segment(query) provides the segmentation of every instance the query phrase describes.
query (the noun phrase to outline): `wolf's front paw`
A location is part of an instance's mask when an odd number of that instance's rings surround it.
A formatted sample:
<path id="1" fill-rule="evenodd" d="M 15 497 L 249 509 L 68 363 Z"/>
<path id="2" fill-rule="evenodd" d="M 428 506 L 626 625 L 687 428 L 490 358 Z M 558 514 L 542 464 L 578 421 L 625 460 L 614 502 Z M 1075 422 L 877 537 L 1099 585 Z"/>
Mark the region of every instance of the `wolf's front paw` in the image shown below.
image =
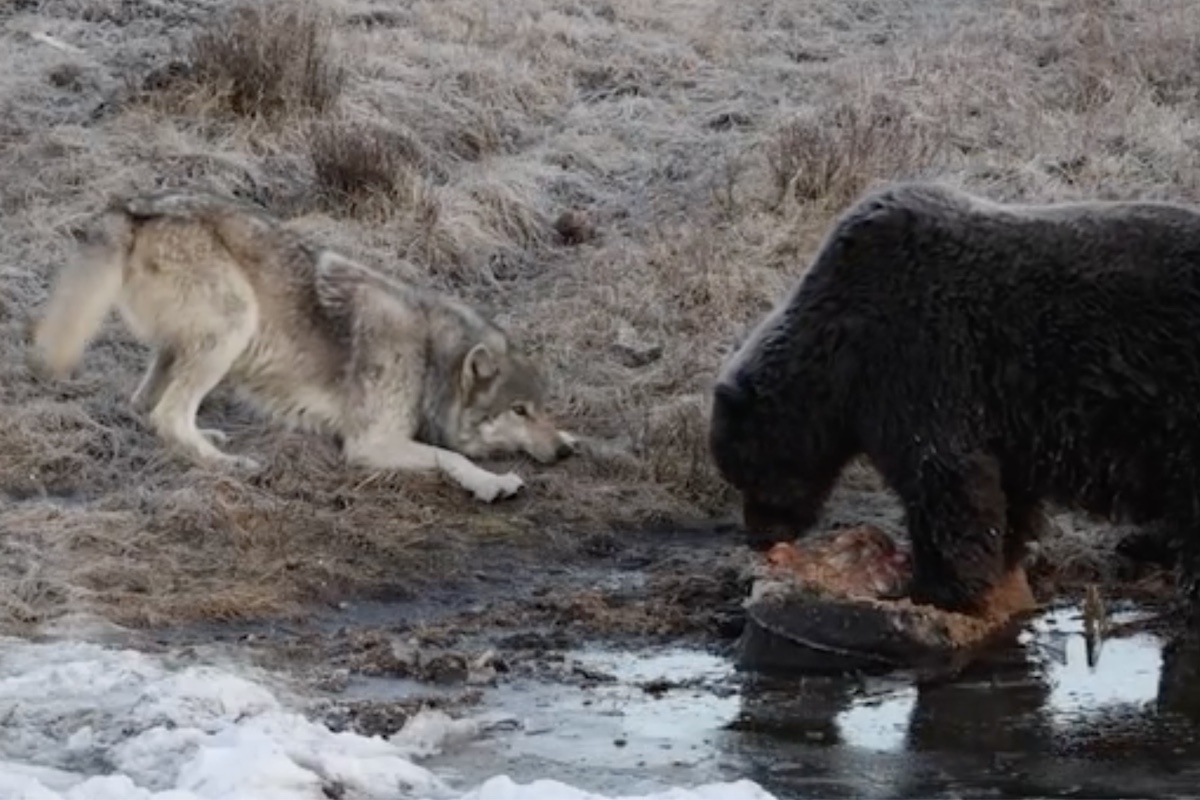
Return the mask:
<path id="1" fill-rule="evenodd" d="M 488 474 L 485 479 L 481 478 L 472 489 L 472 493 L 478 500 L 489 503 L 499 499 L 503 499 L 514 495 L 524 487 L 524 482 L 515 472 L 509 472 L 502 475 Z"/>
<path id="2" fill-rule="evenodd" d="M 264 464 L 256 459 L 245 456 L 233 456 L 232 466 L 235 471 L 248 475 L 256 474 L 262 472 L 265 468 Z"/>
<path id="3" fill-rule="evenodd" d="M 246 456 L 223 453 L 209 454 L 202 458 L 202 462 L 214 469 L 239 474 L 244 477 L 262 472 L 265 466 L 256 459 Z"/>
<path id="4" fill-rule="evenodd" d="M 41 351 L 31 344 L 25 351 L 25 365 L 30 375 L 36 380 L 42 382 L 49 382 L 65 380 L 71 377 L 72 368 L 63 364 L 56 364 Z"/>

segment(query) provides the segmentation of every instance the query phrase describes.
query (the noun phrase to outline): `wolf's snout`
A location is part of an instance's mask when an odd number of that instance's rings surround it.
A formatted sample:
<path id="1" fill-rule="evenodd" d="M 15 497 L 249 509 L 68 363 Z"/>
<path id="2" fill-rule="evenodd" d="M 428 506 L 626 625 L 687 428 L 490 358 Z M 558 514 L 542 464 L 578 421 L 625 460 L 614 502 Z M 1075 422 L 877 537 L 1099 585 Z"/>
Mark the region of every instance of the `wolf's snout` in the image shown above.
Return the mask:
<path id="1" fill-rule="evenodd" d="M 579 452 L 579 440 L 573 435 L 565 431 L 561 430 L 557 432 L 557 444 L 555 450 L 555 460 L 560 460 L 565 459 Z"/>
<path id="2" fill-rule="evenodd" d="M 547 464 L 552 464 L 570 457 L 578 452 L 578 440 L 571 434 L 548 427 L 544 429 L 546 434 L 538 440 L 534 446 L 528 448 L 527 452 L 540 462 Z"/>

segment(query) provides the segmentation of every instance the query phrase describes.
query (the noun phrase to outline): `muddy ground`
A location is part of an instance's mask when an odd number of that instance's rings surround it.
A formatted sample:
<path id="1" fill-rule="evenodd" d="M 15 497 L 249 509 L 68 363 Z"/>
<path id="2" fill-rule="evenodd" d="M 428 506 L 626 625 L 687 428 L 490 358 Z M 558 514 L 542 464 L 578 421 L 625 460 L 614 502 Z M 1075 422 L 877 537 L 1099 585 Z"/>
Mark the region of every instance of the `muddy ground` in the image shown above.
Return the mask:
<path id="1" fill-rule="evenodd" d="M 321 712 L 330 723 L 363 733 L 387 735 L 399 729 L 412 711 L 424 705 L 451 710 L 477 705 L 493 687 L 528 678 L 584 686 L 614 681 L 614 677 L 575 664 L 568 654 L 598 649 L 634 653 L 679 648 L 732 658 L 745 623 L 744 601 L 749 594 L 758 557 L 742 544 L 737 523 L 727 521 L 685 530 L 633 531 L 586 535 L 543 553 L 500 543 L 480 548 L 456 566 L 455 577 L 417 594 L 348 600 L 318 606 L 307 617 L 149 629 L 140 633 L 147 641 L 168 646 L 232 643 L 252 653 L 263 666 L 286 669 L 331 701 Z M 1066 572 L 1034 555 L 1028 572 L 1039 602 L 1048 605 L 1076 602 L 1089 584 L 1098 584 L 1108 604 L 1128 603 L 1159 613 L 1171 595 L 1171 577 L 1162 567 L 1111 555 L 1103 576 L 1080 565 Z M 901 542 L 905 537 L 901 512 L 890 493 L 878 486 L 842 486 L 829 504 L 822 529 L 870 521 Z M 405 700 L 341 702 L 337 699 L 351 681 L 364 678 L 402 681 L 421 689 Z M 648 681 L 644 689 L 651 694 L 673 688 L 670 681 Z M 1098 539 L 1114 532 L 1091 522 Z"/>
<path id="2" fill-rule="evenodd" d="M 597 792 L 624 796 L 668 787 L 750 777 L 779 797 L 1181 797 L 1200 779 L 1200 682 L 1190 666 L 1200 658 L 1169 658 L 1153 614 L 1171 594 L 1169 576 L 1159 568 L 1122 559 L 1112 549 L 1126 531 L 1093 522 L 1054 516 L 1060 549 L 1033 556 L 1029 572 L 1035 592 L 1048 609 L 1018 633 L 951 673 L 817 676 L 767 677 L 737 670 L 734 664 L 755 557 L 742 543 L 735 524 L 548 537 L 555 544 L 537 552 L 510 542 L 482 543 L 421 592 L 312 601 L 308 615 L 121 630 L 122 644 L 209 663 L 217 652 L 239 663 L 249 659 L 295 685 L 304 712 L 332 728 L 386 737 L 402 729 L 423 708 L 481 722 L 477 736 L 430 755 L 429 765 L 465 788 L 498 773 L 524 782 L 551 775 Z M 889 491 L 853 472 L 833 496 L 820 527 L 872 523 L 901 540 L 905 534 L 899 509 Z M 1095 664 L 1082 640 L 1077 601 L 1090 583 L 1101 586 L 1114 630 Z M 1067 566 L 1058 560 L 1064 536 L 1094 545 Z M 90 636 L 96 631 L 58 627 L 58 634 Z"/>
<path id="3" fill-rule="evenodd" d="M 737 672 L 731 660 L 743 625 L 751 559 L 732 526 L 583 537 L 550 558 L 503 545 L 478 551 L 460 578 L 417 596 L 341 602 L 299 619 L 141 631 L 144 647 L 225 648 L 295 677 L 310 700 L 306 713 L 336 729 L 389 737 L 422 709 L 439 709 L 456 718 L 489 719 L 481 742 L 432 757 L 435 767 L 460 775 L 464 786 L 498 772 L 530 780 L 553 773 L 596 791 L 629 793 L 641 788 L 750 777 L 780 797 L 1042 797 L 1175 797 L 1200 774 L 1200 719 L 1192 719 L 1194 679 L 1162 660 L 1153 613 L 1169 595 L 1167 575 L 1146 565 L 1113 566 L 1127 580 L 1106 582 L 1103 589 L 1114 623 L 1105 663 L 1085 666 L 1072 602 L 1094 575 L 1052 572 L 1035 558 L 1030 568 L 1035 591 L 1049 609 L 1020 639 L 998 643 L 967 667 L 915 684 L 908 674 L 772 677 Z M 825 525 L 867 519 L 902 537 L 899 513 L 886 492 L 842 490 L 832 503 Z"/>

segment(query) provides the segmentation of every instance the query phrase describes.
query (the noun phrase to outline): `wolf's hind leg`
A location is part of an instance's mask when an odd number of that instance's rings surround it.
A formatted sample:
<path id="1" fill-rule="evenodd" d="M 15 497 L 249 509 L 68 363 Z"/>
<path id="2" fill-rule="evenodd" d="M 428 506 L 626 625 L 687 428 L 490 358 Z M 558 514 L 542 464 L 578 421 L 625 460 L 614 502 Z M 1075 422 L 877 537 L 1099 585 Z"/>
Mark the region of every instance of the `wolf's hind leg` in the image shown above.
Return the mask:
<path id="1" fill-rule="evenodd" d="M 139 413 L 147 413 L 156 406 L 166 385 L 175 357 L 173 350 L 169 347 L 157 347 L 152 354 L 150 362 L 142 379 L 130 400 L 132 407 Z"/>
<path id="2" fill-rule="evenodd" d="M 192 457 L 202 462 L 232 467 L 239 470 L 256 471 L 260 466 L 254 459 L 224 453 L 213 444 L 226 441 L 224 432 L 197 428 L 196 418 L 199 407 L 205 397 L 222 380 L 250 342 L 253 330 L 249 323 L 231 327 L 221 334 L 205 334 L 186 346 L 175 348 L 175 356 L 159 398 L 150 414 L 151 424 L 160 437 L 179 446 Z"/>
<path id="3" fill-rule="evenodd" d="M 138 413 L 147 413 L 156 407 L 170 378 L 171 371 L 175 361 L 174 351 L 168 347 L 160 347 L 155 350 L 141 382 L 131 398 L 131 404 Z M 199 428 L 199 433 L 214 444 L 224 444 L 228 442 L 228 437 L 222 430 Z"/>

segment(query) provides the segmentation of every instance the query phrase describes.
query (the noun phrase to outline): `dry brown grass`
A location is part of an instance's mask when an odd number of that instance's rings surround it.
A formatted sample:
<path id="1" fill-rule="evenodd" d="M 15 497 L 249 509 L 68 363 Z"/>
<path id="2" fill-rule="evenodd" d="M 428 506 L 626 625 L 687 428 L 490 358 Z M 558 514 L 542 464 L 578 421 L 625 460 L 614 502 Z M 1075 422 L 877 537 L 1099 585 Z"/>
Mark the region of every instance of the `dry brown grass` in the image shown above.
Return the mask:
<path id="1" fill-rule="evenodd" d="M 629 0 L 419 0 L 385 6 L 361 0 L 247 9 L 183 1 L 51 0 L 0 7 L 0 211 L 0 622 L 22 625 L 83 606 L 132 623 L 270 613 L 357 591 L 400 592 L 449 573 L 459 557 L 486 542 L 541 542 L 591 527 L 669 523 L 730 512 L 733 498 L 711 470 L 703 444 L 708 382 L 726 348 L 798 278 L 833 215 L 865 188 L 893 177 L 936 177 L 1002 198 L 1145 197 L 1200 200 L 1200 19 L 1189 0 L 1054 0 L 770 3 L 679 0 L 650 4 Z M 455 292 L 494 314 L 545 362 L 559 414 L 593 441 L 591 455 L 555 468 L 518 465 L 530 484 L 526 497 L 495 507 L 477 506 L 438 481 L 362 474 L 341 469 L 331 442 L 275 433 L 217 392 L 201 414 L 235 433 L 233 447 L 273 461 L 266 474 L 248 482 L 192 469 L 167 457 L 127 405 L 144 353 L 116 323 L 95 343 L 78 378 L 55 385 L 34 384 L 24 370 L 20 346 L 26 315 L 43 300 L 48 277 L 71 250 L 71 230 L 113 192 L 163 185 L 201 186 L 254 199 L 350 254 Z M 563 213 L 587 214 L 588 236 L 562 236 Z M 1047 544 L 1074 553 L 1078 537 L 1059 536 Z"/>
<path id="2" fill-rule="evenodd" d="M 415 168 L 420 160 L 419 151 L 412 141 L 398 133 L 377 125 L 340 121 L 315 124 L 309 134 L 308 144 L 315 182 L 331 212 L 347 211 L 352 214 L 361 214 L 372 209 L 384 213 L 390 208 L 410 208 L 418 203 L 423 181 Z"/>
<path id="3" fill-rule="evenodd" d="M 824 203 L 835 209 L 843 208 L 857 198 L 878 175 L 917 175 L 934 163 L 946 141 L 945 133 L 917 120 L 908 108 L 884 95 L 870 95 L 820 108 L 817 113 L 786 123 L 769 142 L 767 156 L 779 202 Z"/>
<path id="4" fill-rule="evenodd" d="M 281 2 L 269 2 L 235 6 L 225 16 L 202 28 L 191 38 L 184 52 L 193 88 L 209 94 L 220 108 L 241 117 L 274 119 L 310 112 L 320 114 L 333 108 L 341 95 L 347 76 L 339 54 L 333 48 L 331 38 L 332 19 L 326 10 L 308 0 Z"/>

